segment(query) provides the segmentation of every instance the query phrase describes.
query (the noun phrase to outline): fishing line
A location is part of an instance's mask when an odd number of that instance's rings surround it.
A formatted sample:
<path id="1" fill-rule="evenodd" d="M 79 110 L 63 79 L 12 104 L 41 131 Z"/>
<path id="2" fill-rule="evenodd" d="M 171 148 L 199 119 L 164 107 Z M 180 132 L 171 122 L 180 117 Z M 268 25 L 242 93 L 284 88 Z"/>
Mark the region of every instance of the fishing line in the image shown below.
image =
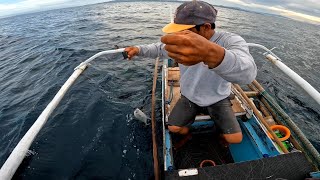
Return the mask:
<path id="1" fill-rule="evenodd" d="M 95 80 L 85 73 L 81 74 L 101 92 L 105 94 L 110 99 L 115 99 L 111 97 L 111 96 L 109 95 L 113 93 L 107 91 L 97 80 Z M 111 60 L 116 60 L 116 61 L 121 58 L 118 57 L 121 56 L 121 53 L 115 53 L 105 56 L 104 57 L 103 62 L 111 62 Z M 93 62 L 87 63 L 87 65 L 94 69 L 107 72 L 108 71 L 106 71 L 98 65 L 97 61 Z M 126 53 L 123 53 L 122 51 L 122 56 L 125 60 L 127 58 Z M 120 49 L 119 48 L 116 44 L 115 47 L 116 49 Z"/>
<path id="2" fill-rule="evenodd" d="M 105 94 L 106 94 L 109 99 L 111 99 L 113 98 L 109 96 L 110 92 L 109 92 L 96 81 L 84 73 L 83 72 L 83 76 L 88 80 L 90 81 L 88 82 L 91 82 L 99 91 L 104 93 Z"/>

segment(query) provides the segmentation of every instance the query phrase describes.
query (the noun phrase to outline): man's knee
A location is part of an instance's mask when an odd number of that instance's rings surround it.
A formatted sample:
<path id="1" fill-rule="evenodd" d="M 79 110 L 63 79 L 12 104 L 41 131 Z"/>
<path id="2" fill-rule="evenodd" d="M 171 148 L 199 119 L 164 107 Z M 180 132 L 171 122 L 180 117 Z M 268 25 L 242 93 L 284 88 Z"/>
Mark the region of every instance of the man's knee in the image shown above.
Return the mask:
<path id="1" fill-rule="evenodd" d="M 239 133 L 227 134 L 223 134 L 224 139 L 229 143 L 232 144 L 242 143 L 241 142 L 243 138 L 242 132 L 237 132 Z"/>
<path id="2" fill-rule="evenodd" d="M 179 133 L 182 129 L 182 127 L 176 126 L 168 126 L 169 131 L 173 133 Z"/>
<path id="3" fill-rule="evenodd" d="M 190 129 L 186 127 L 172 126 L 169 125 L 168 128 L 170 132 L 174 133 L 178 133 L 183 135 L 188 134 L 189 130 Z"/>

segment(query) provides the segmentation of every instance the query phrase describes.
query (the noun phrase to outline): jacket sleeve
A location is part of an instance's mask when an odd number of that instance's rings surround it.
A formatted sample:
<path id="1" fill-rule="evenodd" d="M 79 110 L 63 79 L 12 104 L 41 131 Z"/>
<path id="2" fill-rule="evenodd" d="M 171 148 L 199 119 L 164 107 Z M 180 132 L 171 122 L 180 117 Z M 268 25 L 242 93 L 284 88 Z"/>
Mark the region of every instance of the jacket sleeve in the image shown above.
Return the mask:
<path id="1" fill-rule="evenodd" d="M 216 73 L 226 80 L 233 83 L 244 84 L 249 84 L 256 78 L 257 72 L 257 68 L 253 58 L 249 52 L 249 49 L 244 39 L 236 34 L 232 34 L 227 37 L 223 45 L 225 52 L 224 58 L 220 65 L 212 69 Z"/>
<path id="2" fill-rule="evenodd" d="M 169 58 L 169 55 L 168 57 L 167 52 L 164 48 L 165 44 L 158 42 L 159 43 L 148 44 L 150 45 L 145 45 L 135 46 L 139 48 L 139 52 L 138 56 L 148 57 L 153 58 L 157 58 L 159 56 L 161 58 Z"/>

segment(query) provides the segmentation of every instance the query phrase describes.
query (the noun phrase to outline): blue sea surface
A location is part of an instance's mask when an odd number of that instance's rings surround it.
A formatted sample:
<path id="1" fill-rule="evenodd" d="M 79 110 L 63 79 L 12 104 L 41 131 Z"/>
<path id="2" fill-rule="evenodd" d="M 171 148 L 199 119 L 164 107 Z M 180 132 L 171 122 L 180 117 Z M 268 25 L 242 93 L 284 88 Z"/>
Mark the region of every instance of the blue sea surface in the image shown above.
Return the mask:
<path id="1" fill-rule="evenodd" d="M 0 160 L 1 167 L 10 153 L 71 74 L 76 66 L 93 55 L 104 50 L 114 49 L 115 45 L 122 47 L 158 42 L 163 34 L 160 29 L 169 21 L 170 6 L 177 7 L 180 3 L 170 2 L 112 2 L 48 11 L 0 19 Z M 151 127 L 134 120 L 133 115 L 134 108 L 141 108 L 149 117 L 151 113 L 151 94 L 154 59 L 136 57 L 131 61 L 124 60 L 120 54 L 101 57 L 95 60 L 87 70 L 79 78 L 68 92 L 41 131 L 30 148 L 30 155 L 25 159 L 15 175 L 14 179 L 152 179 L 153 173 Z M 239 34 L 248 42 L 263 44 L 268 48 L 277 47 L 274 51 L 286 64 L 304 78 L 320 92 L 320 50 L 320 35 L 319 26 L 296 21 L 281 17 L 254 13 L 221 7 L 217 7 L 218 11 L 217 31 L 227 31 Z M 251 52 L 254 57 L 259 70 L 257 79 L 280 104 L 302 130 L 316 148 L 320 150 L 320 107 L 278 69 L 264 59 L 262 55 L 263 51 L 252 48 Z M 158 124 L 161 125 L 160 88 L 161 81 L 159 77 L 157 91 L 157 114 Z M 161 134 L 160 126 L 157 133 Z"/>

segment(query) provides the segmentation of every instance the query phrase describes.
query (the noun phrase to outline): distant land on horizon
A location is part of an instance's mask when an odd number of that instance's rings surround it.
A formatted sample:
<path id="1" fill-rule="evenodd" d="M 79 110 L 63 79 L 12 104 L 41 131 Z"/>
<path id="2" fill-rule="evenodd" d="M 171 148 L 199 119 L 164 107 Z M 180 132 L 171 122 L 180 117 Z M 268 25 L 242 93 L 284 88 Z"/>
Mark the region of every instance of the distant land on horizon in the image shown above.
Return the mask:
<path id="1" fill-rule="evenodd" d="M 39 13 L 55 10 L 62 9 L 77 7 L 85 6 L 89 5 L 101 4 L 106 3 L 125 2 L 184 2 L 188 0 L 137 0 L 111 0 L 109 1 L 102 2 L 91 4 L 87 4 L 75 6 L 68 6 L 57 8 L 48 9 L 44 10 L 37 11 L 33 11 L 11 15 L 5 16 L 0 16 L 0 19 L 4 19 L 6 18 L 18 16 L 23 15 Z M 314 25 L 319 26 L 320 26 L 320 24 L 317 24 L 300 20 L 298 20 L 284 16 L 277 14 L 262 12 L 251 10 L 246 9 L 238 7 L 235 7 L 220 5 L 213 4 L 214 6 L 219 7 L 231 9 L 248 12 L 251 13 L 261 14 L 264 15 L 277 17 L 286 19 L 300 22 Z"/>
<path id="2" fill-rule="evenodd" d="M 318 26 L 320 26 L 320 24 L 309 22 L 288 17 L 279 14 L 263 12 L 259 11 L 249 10 L 244 8 L 228 6 L 212 4 L 215 5 L 213 6 L 227 8 L 237 10 L 253 13 L 265 15 L 277 17 L 282 18 L 299 22 L 310 24 Z M 146 1 L 153 2 L 185 2 L 190 0 L 138 0 L 140 1 L 132 0 L 112 0 L 108 2 L 141 2 L 148 2 Z"/>
<path id="3" fill-rule="evenodd" d="M 250 10 L 245 9 L 243 8 L 235 7 L 220 5 L 213 4 L 214 6 L 219 7 L 232 9 L 237 10 L 253 13 L 261 14 L 266 15 L 280 17 L 292 20 L 295 20 L 293 19 L 283 16 L 276 14 L 261 12 Z M 143 1 L 148 2 L 186 2 L 189 0 L 141 0 L 137 1 L 133 0 L 112 0 L 108 2 L 145 2 Z M 105 3 L 107 3 L 106 1 Z"/>

